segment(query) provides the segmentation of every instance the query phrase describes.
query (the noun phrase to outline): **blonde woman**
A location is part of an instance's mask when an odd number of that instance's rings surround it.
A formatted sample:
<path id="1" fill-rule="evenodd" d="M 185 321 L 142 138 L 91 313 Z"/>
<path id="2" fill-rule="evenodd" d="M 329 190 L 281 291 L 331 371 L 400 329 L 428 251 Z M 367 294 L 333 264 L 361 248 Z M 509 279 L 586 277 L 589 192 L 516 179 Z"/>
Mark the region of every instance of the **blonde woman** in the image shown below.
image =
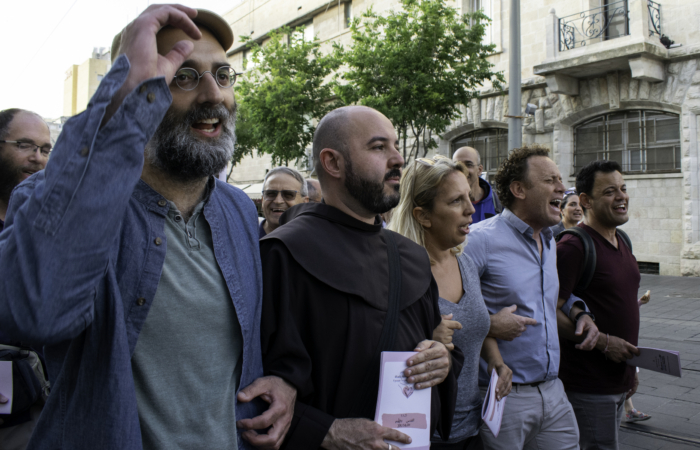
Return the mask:
<path id="1" fill-rule="evenodd" d="M 442 342 L 452 349 L 456 345 L 464 354 L 465 362 L 458 380 L 459 386 L 456 409 L 449 441 L 442 441 L 439 436 L 434 435 L 431 449 L 470 449 L 481 448 L 481 441 L 478 435 L 482 400 L 478 385 L 479 355 L 488 363 L 488 372 L 495 368 L 500 378 L 497 388 L 497 398 L 502 398 L 510 393 L 512 372 L 503 362 L 495 340 L 487 337 L 490 325 L 489 315 L 480 291 L 480 283 L 476 268 L 470 257 L 462 252 L 472 219 L 474 208 L 469 197 L 469 185 L 467 181 L 467 169 L 460 163 L 456 163 L 444 157 L 438 156 L 432 159 L 418 159 L 405 171 L 401 181 L 401 201 L 394 211 L 389 228 L 411 239 L 426 248 L 431 260 L 431 270 L 439 289 L 439 305 L 443 320 L 434 333 L 433 338 Z"/>

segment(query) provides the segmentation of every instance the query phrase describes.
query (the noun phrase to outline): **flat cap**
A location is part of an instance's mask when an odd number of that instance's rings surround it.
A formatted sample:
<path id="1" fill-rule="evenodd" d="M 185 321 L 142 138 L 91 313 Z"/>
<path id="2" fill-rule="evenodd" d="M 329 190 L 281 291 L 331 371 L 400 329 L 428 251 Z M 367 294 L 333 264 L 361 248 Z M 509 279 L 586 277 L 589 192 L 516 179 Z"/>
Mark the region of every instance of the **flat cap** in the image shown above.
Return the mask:
<path id="1" fill-rule="evenodd" d="M 234 37 L 233 32 L 230 26 L 223 17 L 211 11 L 203 9 L 197 9 L 198 15 L 192 20 L 199 28 L 204 28 L 211 32 L 226 52 L 230 48 L 234 41 Z M 120 52 L 121 37 L 124 30 L 123 28 L 113 39 L 111 50 L 111 59 L 113 63 Z"/>

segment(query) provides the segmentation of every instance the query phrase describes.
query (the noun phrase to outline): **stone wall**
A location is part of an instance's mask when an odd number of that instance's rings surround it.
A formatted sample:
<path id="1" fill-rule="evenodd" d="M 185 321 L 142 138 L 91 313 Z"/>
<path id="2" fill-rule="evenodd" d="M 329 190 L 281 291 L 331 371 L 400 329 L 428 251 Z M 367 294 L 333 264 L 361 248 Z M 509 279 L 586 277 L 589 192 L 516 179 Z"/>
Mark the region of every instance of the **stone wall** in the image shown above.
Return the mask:
<path id="1" fill-rule="evenodd" d="M 683 245 L 682 218 L 682 174 L 660 174 L 658 175 L 626 175 L 625 180 L 629 196 L 629 222 L 620 228 L 627 232 L 632 242 L 635 255 L 638 261 L 659 263 L 661 275 L 681 275 L 679 258 Z"/>
<path id="2" fill-rule="evenodd" d="M 681 256 L 681 274 L 685 276 L 700 276 L 700 161 L 699 154 L 700 132 L 700 63 L 698 69 L 692 76 L 689 87 L 686 92 L 683 106 L 682 121 L 682 165 L 684 177 L 683 182 L 683 235 L 684 246 Z"/>
<path id="3" fill-rule="evenodd" d="M 653 83 L 632 79 L 629 71 L 617 71 L 601 76 L 579 80 L 579 96 L 550 93 L 542 77 L 535 76 L 523 81 L 521 104 L 532 103 L 539 107 L 534 116 L 523 120 L 523 140 L 524 144 L 537 142 L 550 148 L 568 187 L 574 184 L 574 129 L 576 125 L 601 114 L 632 109 L 653 109 L 681 115 L 682 131 L 681 152 L 682 156 L 681 173 L 671 174 L 627 175 L 626 179 L 631 200 L 630 210 L 631 220 L 624 228 L 629 231 L 638 261 L 659 262 L 661 275 L 700 275 L 700 186 L 698 144 L 700 138 L 700 64 L 696 58 L 667 64 L 664 82 Z M 480 98 L 473 100 L 462 108 L 462 114 L 443 135 L 439 153 L 450 155 L 450 142 L 465 133 L 476 129 L 492 127 L 507 128 L 508 98 L 506 92 L 499 92 L 489 89 L 483 91 Z"/>

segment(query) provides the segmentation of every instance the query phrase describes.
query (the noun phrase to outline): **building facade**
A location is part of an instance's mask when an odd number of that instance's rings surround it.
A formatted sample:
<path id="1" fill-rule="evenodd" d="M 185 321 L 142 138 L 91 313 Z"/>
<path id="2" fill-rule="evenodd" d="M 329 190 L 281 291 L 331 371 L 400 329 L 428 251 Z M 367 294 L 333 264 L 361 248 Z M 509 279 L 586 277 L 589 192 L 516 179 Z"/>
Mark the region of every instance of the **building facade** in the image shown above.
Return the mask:
<path id="1" fill-rule="evenodd" d="M 622 227 L 630 235 L 638 262 L 646 271 L 668 275 L 700 276 L 700 163 L 698 152 L 700 129 L 700 3 L 689 0 L 580 0 L 532 0 L 521 3 L 521 48 L 522 106 L 531 103 L 538 107 L 534 115 L 523 120 L 523 143 L 539 143 L 549 148 L 568 186 L 573 186 L 577 170 L 594 159 L 614 159 L 622 164 L 630 198 L 630 221 Z M 371 5 L 378 13 L 400 5 L 396 0 L 360 0 L 332 2 L 317 0 L 247 0 L 225 15 L 236 33 L 264 42 L 266 32 L 284 25 L 294 26 L 305 24 L 325 45 L 333 41 L 350 44 L 347 16 L 358 16 Z M 437 153 L 450 156 L 458 146 L 469 145 L 478 149 L 489 178 L 507 154 L 508 87 L 499 92 L 487 84 L 469 105 L 462 105 L 462 114 L 441 137 Z M 490 60 L 508 80 L 510 0 L 462 0 L 453 4 L 464 11 L 481 9 L 493 19 L 485 38 L 497 47 Z M 232 170 L 233 180 L 248 184 L 259 183 L 272 165 L 267 158 L 249 157 Z M 246 48 L 238 42 L 228 54 L 236 70 L 245 70 Z"/>
<path id="2" fill-rule="evenodd" d="M 100 48 L 94 48 L 91 57 L 79 65 L 72 65 L 66 72 L 66 78 L 64 82 L 64 100 L 63 117 L 71 117 L 85 110 L 90 100 L 96 91 L 102 79 L 111 67 L 110 49 Z"/>

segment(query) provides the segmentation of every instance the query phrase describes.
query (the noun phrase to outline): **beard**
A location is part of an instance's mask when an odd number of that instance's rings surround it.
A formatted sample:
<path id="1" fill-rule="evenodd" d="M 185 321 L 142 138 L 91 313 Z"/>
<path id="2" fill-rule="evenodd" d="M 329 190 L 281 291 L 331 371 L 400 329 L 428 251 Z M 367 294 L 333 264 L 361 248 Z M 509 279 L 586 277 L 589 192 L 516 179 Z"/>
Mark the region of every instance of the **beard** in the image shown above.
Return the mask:
<path id="1" fill-rule="evenodd" d="M 23 181 L 24 169 L 28 169 L 35 172 L 42 170 L 44 167 L 41 165 L 33 163 L 29 163 L 25 165 L 16 165 L 8 158 L 4 156 L 4 153 L 10 151 L 15 151 L 11 149 L 5 149 L 4 151 L 0 149 L 0 198 L 4 203 L 8 203 L 13 189 Z M 11 144 L 5 144 L 8 146 Z"/>
<path id="2" fill-rule="evenodd" d="M 351 160 L 347 157 L 347 162 L 345 170 L 345 186 L 351 196 L 355 199 L 367 210 L 375 214 L 383 214 L 398 205 L 400 198 L 399 187 L 398 183 L 394 189 L 395 193 L 387 194 L 384 193 L 384 181 L 391 177 L 401 176 L 401 172 L 398 168 L 394 168 L 385 174 L 384 179 L 380 182 L 373 181 L 362 177 L 353 171 Z"/>
<path id="3" fill-rule="evenodd" d="M 147 161 L 175 178 L 184 181 L 192 181 L 211 176 L 216 176 L 225 169 L 233 154 L 235 142 L 236 103 L 230 111 L 222 104 L 212 107 L 205 107 L 196 105 L 184 112 L 169 110 L 146 146 L 145 157 Z M 221 132 L 218 137 L 210 139 L 199 138 L 191 130 L 191 126 L 201 119 L 218 118 Z"/>

